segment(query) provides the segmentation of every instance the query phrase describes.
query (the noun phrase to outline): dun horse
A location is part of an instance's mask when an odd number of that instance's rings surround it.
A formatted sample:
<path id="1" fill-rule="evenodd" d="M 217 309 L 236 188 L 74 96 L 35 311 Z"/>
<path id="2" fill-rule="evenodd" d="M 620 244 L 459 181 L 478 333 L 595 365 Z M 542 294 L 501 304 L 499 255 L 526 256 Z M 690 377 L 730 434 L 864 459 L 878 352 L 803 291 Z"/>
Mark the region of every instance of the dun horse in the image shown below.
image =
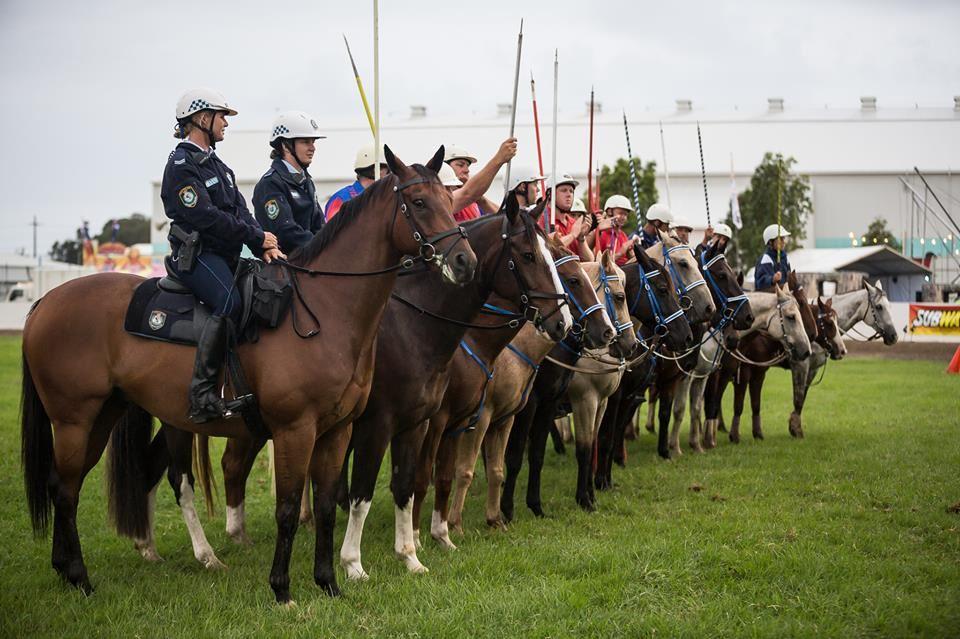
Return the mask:
<path id="1" fill-rule="evenodd" d="M 425 166 L 406 166 L 387 148 L 384 154 L 392 172 L 347 207 L 297 255 L 291 255 L 291 264 L 306 271 L 298 274 L 301 306 L 332 311 L 321 315 L 316 339 L 299 338 L 289 312 L 277 330 L 263 332 L 258 342 L 239 346 L 237 351 L 277 450 L 277 540 L 269 582 L 279 603 L 291 602 L 289 564 L 307 468 L 317 488 L 314 499 L 317 525 L 314 579 L 328 594 L 339 594 L 332 562 L 336 483 L 349 437 L 348 424 L 364 409 L 373 375 L 374 339 L 403 255 L 418 255 L 441 264 L 448 279 L 462 284 L 472 279 L 477 257 L 456 231 L 449 195 L 435 177 L 445 153 L 442 147 Z M 147 528 L 145 452 L 150 440 L 150 414 L 177 428 L 212 436 L 247 436 L 242 419 L 219 420 L 197 425 L 188 420 L 187 392 L 194 358 L 193 349 L 135 337 L 123 331 L 124 315 L 140 277 L 118 274 L 104 274 L 73 280 L 48 293 L 30 312 L 23 334 L 23 460 L 30 514 L 35 533 L 46 532 L 50 509 L 54 509 L 52 559 L 56 572 L 87 594 L 92 591 L 75 524 L 82 481 L 99 459 L 117 421 L 125 420 L 127 436 L 114 442 L 120 467 L 113 470 L 112 500 L 119 530 L 142 538 Z M 309 271 L 346 271 L 371 275 L 364 277 L 311 277 Z"/>

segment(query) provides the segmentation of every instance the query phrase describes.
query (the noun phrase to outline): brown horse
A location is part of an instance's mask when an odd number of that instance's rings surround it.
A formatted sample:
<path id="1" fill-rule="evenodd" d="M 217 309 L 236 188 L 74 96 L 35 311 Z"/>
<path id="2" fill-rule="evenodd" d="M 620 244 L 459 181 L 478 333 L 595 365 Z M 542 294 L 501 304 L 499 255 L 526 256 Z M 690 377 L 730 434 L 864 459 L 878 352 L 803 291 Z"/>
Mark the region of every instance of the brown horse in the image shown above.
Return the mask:
<path id="1" fill-rule="evenodd" d="M 333 566 L 332 530 L 335 519 L 335 486 L 351 431 L 347 426 L 365 406 L 373 372 L 374 339 L 403 255 L 415 255 L 441 266 L 448 278 L 460 283 L 472 280 L 477 258 L 460 234 L 451 214 L 451 198 L 435 176 L 445 153 L 442 146 L 426 166 L 406 166 L 387 147 L 384 154 L 392 172 L 348 206 L 302 250 L 290 256 L 302 296 L 277 330 L 263 332 L 258 342 L 239 346 L 237 351 L 276 447 L 277 541 L 269 582 L 279 603 L 290 603 L 289 564 L 307 467 L 316 486 L 314 506 L 318 519 L 313 579 L 331 596 L 339 593 Z M 82 480 L 99 459 L 116 422 L 126 419 L 128 437 L 119 439 L 113 478 L 134 478 L 111 486 L 119 530 L 142 538 L 148 526 L 146 507 L 124 508 L 130 504 L 145 504 L 142 461 L 150 433 L 150 414 L 177 428 L 212 436 L 247 436 L 242 419 L 219 420 L 197 425 L 188 420 L 188 388 L 195 355 L 192 348 L 136 338 L 122 330 L 128 303 L 141 278 L 116 273 L 79 278 L 54 289 L 33 308 L 23 333 L 23 460 L 30 514 L 36 534 L 46 531 L 51 505 L 55 511 L 52 551 L 53 567 L 66 580 L 86 593 L 92 592 L 75 524 Z M 293 324 L 297 308 L 324 310 L 316 328 L 317 339 L 301 339 Z M 346 269 L 367 277 L 326 277 Z"/>

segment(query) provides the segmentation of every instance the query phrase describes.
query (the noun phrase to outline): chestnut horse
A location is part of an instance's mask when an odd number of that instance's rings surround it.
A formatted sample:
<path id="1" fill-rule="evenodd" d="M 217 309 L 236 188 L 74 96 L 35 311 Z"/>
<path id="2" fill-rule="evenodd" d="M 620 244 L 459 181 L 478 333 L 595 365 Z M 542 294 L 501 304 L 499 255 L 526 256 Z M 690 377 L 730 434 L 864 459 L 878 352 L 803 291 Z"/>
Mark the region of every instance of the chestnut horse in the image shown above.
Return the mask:
<path id="1" fill-rule="evenodd" d="M 291 603 L 289 564 L 307 468 L 317 487 L 314 504 L 318 519 L 313 580 L 331 596 L 339 593 L 333 566 L 332 530 L 335 518 L 335 486 L 349 437 L 349 422 L 364 409 L 373 373 L 374 339 L 404 254 L 439 264 L 448 278 L 462 284 L 472 279 L 477 259 L 451 216 L 451 198 L 435 176 L 445 154 L 442 146 L 426 166 L 406 166 L 386 147 L 385 156 L 392 173 L 372 186 L 291 258 L 289 268 L 299 284 L 300 296 L 277 330 L 263 331 L 258 342 L 237 347 L 248 381 L 259 400 L 261 415 L 274 440 L 277 460 L 276 547 L 269 581 L 278 603 Z M 124 317 L 134 289 L 144 280 L 130 274 L 103 274 L 72 280 L 51 291 L 32 308 L 23 333 L 23 399 L 22 438 L 25 481 L 34 532 L 44 534 L 52 506 L 54 510 L 52 564 L 61 577 L 88 594 L 92 591 L 75 524 L 82 481 L 101 456 L 116 422 L 124 418 L 127 435 L 114 441 L 119 468 L 113 468 L 112 503 L 120 531 L 142 538 L 147 528 L 145 451 L 149 443 L 152 414 L 173 427 L 211 436 L 247 436 L 243 419 L 217 420 L 197 425 L 188 420 L 188 389 L 194 358 L 193 348 L 137 338 L 123 331 Z M 292 323 L 298 306 L 320 312 L 313 339 L 301 338 Z M 367 277 L 326 277 L 346 271 Z"/>

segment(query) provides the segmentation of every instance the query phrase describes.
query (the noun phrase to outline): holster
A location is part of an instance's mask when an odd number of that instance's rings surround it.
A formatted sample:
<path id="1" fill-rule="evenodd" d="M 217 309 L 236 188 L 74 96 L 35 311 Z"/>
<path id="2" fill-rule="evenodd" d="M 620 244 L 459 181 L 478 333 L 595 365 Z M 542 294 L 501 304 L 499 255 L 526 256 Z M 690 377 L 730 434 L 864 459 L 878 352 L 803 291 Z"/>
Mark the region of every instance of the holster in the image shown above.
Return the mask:
<path id="1" fill-rule="evenodd" d="M 181 244 L 177 254 L 177 269 L 182 272 L 191 273 L 195 265 L 196 258 L 200 255 L 202 248 L 199 231 L 195 231 L 188 233 L 175 224 L 171 224 L 171 233 Z"/>

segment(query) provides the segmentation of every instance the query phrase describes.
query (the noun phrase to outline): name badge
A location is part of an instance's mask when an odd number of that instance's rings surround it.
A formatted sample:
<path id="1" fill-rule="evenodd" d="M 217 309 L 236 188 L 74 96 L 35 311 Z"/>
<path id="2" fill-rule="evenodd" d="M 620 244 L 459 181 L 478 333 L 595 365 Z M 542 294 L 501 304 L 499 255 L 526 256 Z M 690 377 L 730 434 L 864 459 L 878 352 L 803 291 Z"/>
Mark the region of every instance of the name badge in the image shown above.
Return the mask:
<path id="1" fill-rule="evenodd" d="M 205 186 L 208 188 L 218 183 L 219 183 L 219 178 L 215 176 L 205 181 Z"/>
<path id="2" fill-rule="evenodd" d="M 290 193 L 293 198 L 298 199 L 300 198 L 300 194 L 296 191 L 295 190 L 291 190 Z"/>

